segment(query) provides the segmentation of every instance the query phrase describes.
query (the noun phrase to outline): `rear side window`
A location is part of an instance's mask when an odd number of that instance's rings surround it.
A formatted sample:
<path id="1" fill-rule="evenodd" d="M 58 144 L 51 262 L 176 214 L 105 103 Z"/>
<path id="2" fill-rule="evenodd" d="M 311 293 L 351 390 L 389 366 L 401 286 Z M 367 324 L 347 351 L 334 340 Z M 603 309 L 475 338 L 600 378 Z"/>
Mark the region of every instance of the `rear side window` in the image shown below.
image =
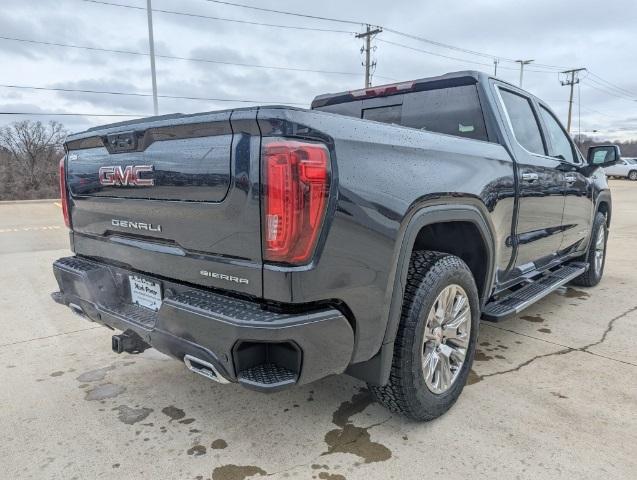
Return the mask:
<path id="1" fill-rule="evenodd" d="M 510 121 L 517 142 L 530 152 L 542 155 L 546 154 L 543 143 L 539 126 L 531 106 L 529 99 L 507 90 L 500 89 L 501 96 Z"/>
<path id="2" fill-rule="evenodd" d="M 481 106 L 479 100 L 476 85 L 465 85 L 455 87 L 409 93 L 404 95 L 401 124 L 413 128 L 463 137 L 487 141 L 488 137 Z"/>
<path id="3" fill-rule="evenodd" d="M 362 101 L 361 118 L 387 123 L 397 124 L 418 129 L 480 140 L 488 141 L 488 137 L 476 86 L 471 85 L 453 87 L 422 91 L 387 97 L 385 99 L 389 105 L 377 106 L 366 108 L 366 104 L 378 104 L 379 98 Z M 341 107 L 340 111 L 334 108 L 327 107 L 322 109 L 342 113 L 346 111 Z M 402 100 L 402 105 L 396 102 Z"/>

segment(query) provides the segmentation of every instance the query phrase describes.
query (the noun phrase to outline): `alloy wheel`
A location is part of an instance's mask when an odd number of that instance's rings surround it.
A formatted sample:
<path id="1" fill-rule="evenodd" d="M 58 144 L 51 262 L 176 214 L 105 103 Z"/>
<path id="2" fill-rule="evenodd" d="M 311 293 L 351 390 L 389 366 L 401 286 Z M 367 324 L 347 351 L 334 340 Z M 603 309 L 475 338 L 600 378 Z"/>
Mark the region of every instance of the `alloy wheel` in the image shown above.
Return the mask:
<path id="1" fill-rule="evenodd" d="M 471 331 L 471 310 L 468 297 L 463 288 L 455 284 L 451 284 L 443 289 L 437 297 L 427 316 L 423 345 L 423 356 L 422 366 L 426 385 L 433 394 L 444 394 L 454 383 L 458 377 L 466 358 Z"/>

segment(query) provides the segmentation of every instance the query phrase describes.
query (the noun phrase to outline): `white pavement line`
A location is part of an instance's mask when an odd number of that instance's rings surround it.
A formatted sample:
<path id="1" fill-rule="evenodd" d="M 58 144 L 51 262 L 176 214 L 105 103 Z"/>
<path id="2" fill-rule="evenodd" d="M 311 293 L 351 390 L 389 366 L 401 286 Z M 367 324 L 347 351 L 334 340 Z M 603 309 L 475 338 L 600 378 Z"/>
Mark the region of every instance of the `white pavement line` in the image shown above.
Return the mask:
<path id="1" fill-rule="evenodd" d="M 96 326 L 75 330 L 47 336 L 32 338 L 33 339 L 22 340 L 5 344 L 0 344 L 0 348 L 21 344 L 25 343 L 29 343 L 35 341 L 47 339 L 56 337 L 63 336 L 75 333 L 87 331 L 99 328 L 104 328 L 100 325 Z"/>
<path id="2" fill-rule="evenodd" d="M 50 225 L 48 226 L 40 226 L 20 227 L 16 227 L 10 228 L 0 229 L 0 233 L 10 233 L 30 231 L 37 231 L 58 230 L 62 227 L 58 225 Z"/>

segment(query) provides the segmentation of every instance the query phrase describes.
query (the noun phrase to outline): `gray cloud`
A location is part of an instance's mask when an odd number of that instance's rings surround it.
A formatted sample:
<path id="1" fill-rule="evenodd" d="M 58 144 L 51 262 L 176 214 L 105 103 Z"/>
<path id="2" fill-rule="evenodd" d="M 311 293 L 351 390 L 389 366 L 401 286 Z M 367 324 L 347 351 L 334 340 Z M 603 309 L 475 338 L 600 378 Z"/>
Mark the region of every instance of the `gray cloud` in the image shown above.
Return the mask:
<path id="1" fill-rule="evenodd" d="M 508 58 L 534 58 L 537 63 L 570 67 L 583 66 L 628 90 L 637 93 L 637 76 L 629 57 L 636 39 L 634 20 L 637 16 L 637 3 L 632 0 L 618 0 L 600 5 L 598 1 L 523 0 L 513 3 L 502 0 L 475 0 L 469 3 L 440 0 L 421 2 L 413 0 L 389 4 L 385 1 L 347 2 L 328 0 L 319 4 L 274 0 L 261 0 L 257 5 L 379 24 L 451 44 Z M 362 42 L 350 35 L 269 28 L 158 13 L 154 13 L 156 50 L 159 54 L 207 58 L 227 62 L 250 63 L 353 72 L 353 76 L 270 70 L 157 58 L 159 93 L 169 95 L 309 102 L 317 94 L 361 87 L 363 79 L 360 50 Z M 31 0 L 2 0 L 1 35 L 55 42 L 89 45 L 101 48 L 147 52 L 146 12 L 70 0 L 47 2 Z M 0 61 L 3 65 L 3 83 L 138 92 L 150 92 L 149 57 L 33 45 L 0 40 Z M 479 66 L 376 42 L 376 84 L 389 82 L 381 76 L 404 80 L 468 69 L 492 70 L 491 59 L 445 49 L 385 32 L 379 38 L 442 54 L 487 64 Z M 4 110 L 17 101 L 47 111 L 149 112 L 152 102 L 147 98 L 72 93 L 10 92 L 0 88 L 0 108 Z M 635 126 L 634 103 L 609 94 L 610 86 L 602 87 L 586 78 L 575 92 L 581 94 L 581 125 L 584 130 L 623 132 Z M 186 1 L 154 0 L 154 7 L 251 21 L 359 30 L 356 25 L 348 26 L 278 15 L 193 0 Z M 568 90 L 560 85 L 557 73 L 539 73 L 531 65 L 525 75 L 525 87 L 550 103 L 561 118 L 565 118 Z M 180 110 L 186 112 L 240 106 L 232 103 L 159 99 L 162 113 Z M 499 76 L 517 84 L 516 65 L 500 62 Z M 82 119 L 87 124 L 106 119 Z M 143 6 L 146 2 L 134 1 L 129 4 Z M 67 119 L 79 126 L 81 121 Z"/>

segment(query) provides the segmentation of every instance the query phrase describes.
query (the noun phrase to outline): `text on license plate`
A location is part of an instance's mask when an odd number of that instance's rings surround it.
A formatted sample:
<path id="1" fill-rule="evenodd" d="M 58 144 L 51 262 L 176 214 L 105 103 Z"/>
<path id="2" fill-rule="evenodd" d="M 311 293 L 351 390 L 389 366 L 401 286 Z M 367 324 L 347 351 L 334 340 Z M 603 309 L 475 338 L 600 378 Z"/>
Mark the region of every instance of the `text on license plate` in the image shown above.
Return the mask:
<path id="1" fill-rule="evenodd" d="M 135 275 L 130 275 L 129 279 L 132 303 L 157 311 L 161 307 L 162 299 L 161 284 Z"/>

